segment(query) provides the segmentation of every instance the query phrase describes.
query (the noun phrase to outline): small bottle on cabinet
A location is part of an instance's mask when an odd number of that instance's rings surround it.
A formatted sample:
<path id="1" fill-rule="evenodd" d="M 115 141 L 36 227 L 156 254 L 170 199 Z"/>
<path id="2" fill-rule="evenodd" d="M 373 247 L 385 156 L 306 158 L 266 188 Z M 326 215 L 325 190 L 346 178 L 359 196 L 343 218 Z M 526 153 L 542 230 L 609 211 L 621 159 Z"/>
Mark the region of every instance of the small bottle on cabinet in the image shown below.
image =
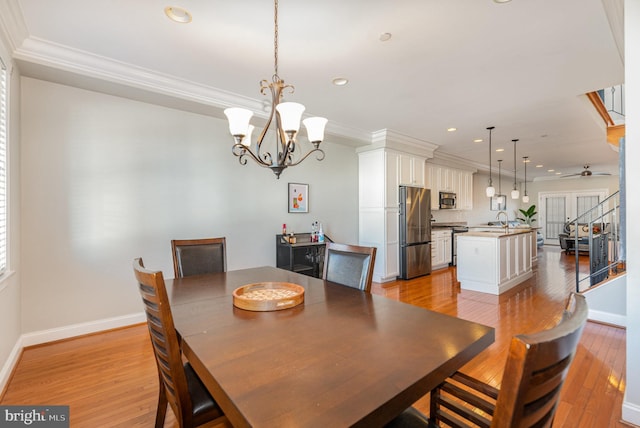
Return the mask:
<path id="1" fill-rule="evenodd" d="M 282 235 L 284 236 L 288 235 L 287 234 L 286 224 L 284 222 L 282 225 Z"/>

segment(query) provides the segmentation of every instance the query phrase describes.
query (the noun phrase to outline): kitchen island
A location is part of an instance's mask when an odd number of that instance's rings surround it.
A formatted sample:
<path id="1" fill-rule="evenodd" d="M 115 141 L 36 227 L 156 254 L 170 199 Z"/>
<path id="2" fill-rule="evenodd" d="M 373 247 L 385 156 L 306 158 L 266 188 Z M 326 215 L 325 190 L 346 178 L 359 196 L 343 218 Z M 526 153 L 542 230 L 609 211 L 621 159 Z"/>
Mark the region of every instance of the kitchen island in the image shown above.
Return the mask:
<path id="1" fill-rule="evenodd" d="M 463 289 L 498 295 L 521 283 L 532 276 L 532 244 L 535 240 L 535 231 L 528 228 L 514 228 L 491 231 L 471 231 L 457 236 L 457 278 Z"/>

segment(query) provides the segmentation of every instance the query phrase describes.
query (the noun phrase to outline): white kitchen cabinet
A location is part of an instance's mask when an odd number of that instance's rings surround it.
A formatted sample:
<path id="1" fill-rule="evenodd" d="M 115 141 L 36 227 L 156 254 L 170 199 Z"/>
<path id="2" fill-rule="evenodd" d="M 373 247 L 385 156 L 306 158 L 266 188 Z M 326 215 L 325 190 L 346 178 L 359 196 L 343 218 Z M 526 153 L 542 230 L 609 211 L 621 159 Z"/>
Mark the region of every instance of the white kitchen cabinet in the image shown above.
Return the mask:
<path id="1" fill-rule="evenodd" d="M 398 162 L 399 178 L 398 183 L 401 185 L 424 187 L 425 182 L 424 169 L 426 159 L 408 154 L 398 154 Z"/>
<path id="2" fill-rule="evenodd" d="M 432 164 L 426 163 L 425 166 L 425 187 L 431 190 L 431 210 L 433 211 L 439 209 L 439 191 L 440 173 L 441 167 Z"/>
<path id="3" fill-rule="evenodd" d="M 451 192 L 457 195 L 457 209 L 462 210 L 473 210 L 473 172 L 466 171 L 430 163 L 426 163 L 424 175 L 425 177 L 425 187 L 431 190 L 431 206 L 432 210 L 439 210 L 439 192 Z"/>
<path id="4" fill-rule="evenodd" d="M 432 270 L 435 270 L 448 267 L 452 260 L 452 235 L 451 230 L 448 229 L 444 230 L 432 230 L 431 236 L 432 244 L 431 242 L 432 252 Z"/>
<path id="5" fill-rule="evenodd" d="M 457 209 L 464 210 L 473 210 L 473 176 L 472 172 L 459 170 L 458 173 L 457 198 Z"/>
<path id="6" fill-rule="evenodd" d="M 377 282 L 384 282 L 396 279 L 399 273 L 399 262 L 398 191 L 401 164 L 399 152 L 381 149 L 359 153 L 359 245 L 377 247 L 376 259 L 374 269 L 373 280 Z"/>

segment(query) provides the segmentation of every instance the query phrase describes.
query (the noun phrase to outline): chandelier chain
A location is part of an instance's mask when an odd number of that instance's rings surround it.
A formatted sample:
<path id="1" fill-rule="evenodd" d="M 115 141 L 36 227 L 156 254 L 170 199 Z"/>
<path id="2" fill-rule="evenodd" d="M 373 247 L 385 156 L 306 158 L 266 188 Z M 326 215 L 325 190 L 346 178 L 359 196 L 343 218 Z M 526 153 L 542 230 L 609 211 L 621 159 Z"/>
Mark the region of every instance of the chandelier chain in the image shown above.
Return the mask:
<path id="1" fill-rule="evenodd" d="M 275 0 L 274 3 L 274 66 L 275 76 L 278 76 L 278 0 Z"/>

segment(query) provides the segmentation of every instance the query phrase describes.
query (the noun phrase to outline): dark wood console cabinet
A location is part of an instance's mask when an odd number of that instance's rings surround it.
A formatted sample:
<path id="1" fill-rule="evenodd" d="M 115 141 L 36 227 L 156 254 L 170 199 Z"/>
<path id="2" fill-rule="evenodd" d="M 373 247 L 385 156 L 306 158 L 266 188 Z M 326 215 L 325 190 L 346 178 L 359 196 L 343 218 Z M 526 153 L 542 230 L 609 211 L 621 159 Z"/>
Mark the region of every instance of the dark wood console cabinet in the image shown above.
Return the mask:
<path id="1" fill-rule="evenodd" d="M 302 233 L 300 234 L 295 234 L 296 244 L 291 244 L 285 240 L 281 234 L 276 235 L 276 267 L 288 270 L 319 278 L 322 277 L 324 255 L 326 242 L 332 242 L 325 234 L 325 242 L 316 242 L 311 242 L 311 233 Z"/>

